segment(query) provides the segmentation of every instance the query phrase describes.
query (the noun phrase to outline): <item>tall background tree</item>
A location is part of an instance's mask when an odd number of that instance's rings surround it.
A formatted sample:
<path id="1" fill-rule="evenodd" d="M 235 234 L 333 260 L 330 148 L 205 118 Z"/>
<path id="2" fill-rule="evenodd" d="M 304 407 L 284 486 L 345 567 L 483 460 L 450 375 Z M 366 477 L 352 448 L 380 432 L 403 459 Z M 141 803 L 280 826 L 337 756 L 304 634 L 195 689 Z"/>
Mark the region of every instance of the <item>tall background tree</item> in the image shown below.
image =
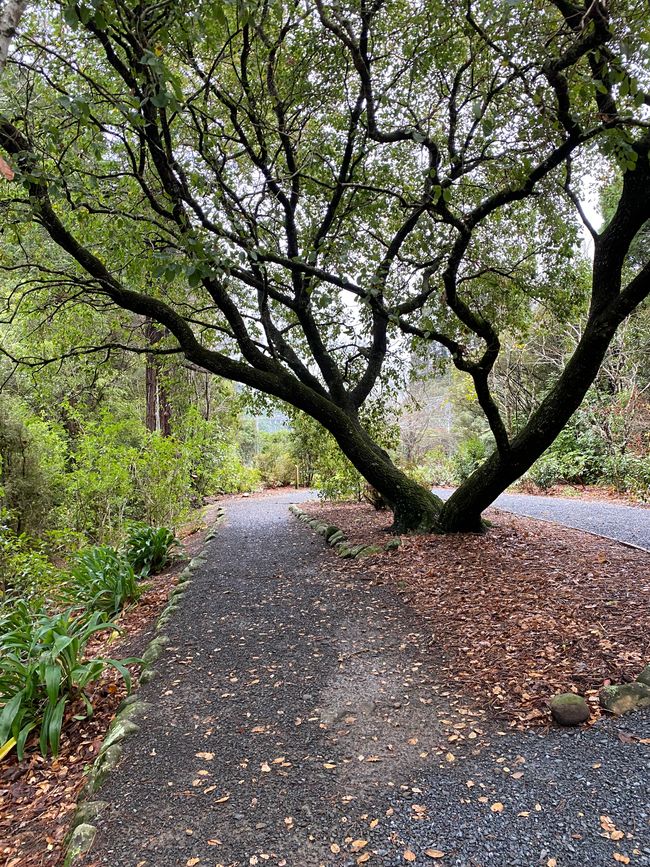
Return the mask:
<path id="1" fill-rule="evenodd" d="M 483 509 L 551 444 L 583 399 L 621 322 L 649 296 L 650 264 L 646 258 L 625 272 L 629 249 L 650 216 L 648 29 L 646 3 L 549 0 L 529 2 L 326 2 L 120 2 L 48 3 L 29 19 L 2 81 L 6 107 L 0 122 L 0 143 L 16 175 L 4 192 L 5 266 L 19 276 L 8 300 L 9 308 L 38 307 L 46 317 L 69 305 L 129 310 L 129 326 L 119 333 L 103 327 L 89 346 L 71 340 L 69 352 L 128 347 L 157 357 L 185 357 L 193 366 L 268 393 L 307 413 L 329 430 L 348 459 L 390 502 L 398 530 L 478 530 Z M 378 396 L 413 344 L 441 346 L 471 380 L 493 436 L 494 450 L 445 504 L 400 472 L 366 428 L 363 407 Z M 573 316 L 585 287 L 577 266 L 581 223 L 591 233 L 594 248 L 584 324 L 577 344 L 524 423 L 510 429 L 493 391 L 502 333 L 523 328 L 541 304 L 560 320 Z M 623 174 L 610 221 L 600 233 L 588 222 L 582 202 L 595 171 Z M 153 321 L 165 332 L 154 344 L 146 335 Z"/>

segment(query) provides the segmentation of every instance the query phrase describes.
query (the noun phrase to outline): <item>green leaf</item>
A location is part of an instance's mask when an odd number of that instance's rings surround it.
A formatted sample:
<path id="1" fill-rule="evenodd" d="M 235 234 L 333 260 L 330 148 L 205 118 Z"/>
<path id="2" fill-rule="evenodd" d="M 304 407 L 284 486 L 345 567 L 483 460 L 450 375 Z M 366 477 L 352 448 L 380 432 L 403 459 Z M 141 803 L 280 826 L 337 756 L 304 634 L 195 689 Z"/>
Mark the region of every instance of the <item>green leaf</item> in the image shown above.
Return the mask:
<path id="1" fill-rule="evenodd" d="M 8 738 L 13 726 L 14 721 L 20 710 L 24 694 L 24 690 L 20 690 L 5 704 L 0 717 L 0 743 L 4 743 Z"/>
<path id="2" fill-rule="evenodd" d="M 55 704 L 59 695 L 61 683 L 61 669 L 59 665 L 55 664 L 50 664 L 46 666 L 45 673 L 45 681 L 49 704 Z"/>

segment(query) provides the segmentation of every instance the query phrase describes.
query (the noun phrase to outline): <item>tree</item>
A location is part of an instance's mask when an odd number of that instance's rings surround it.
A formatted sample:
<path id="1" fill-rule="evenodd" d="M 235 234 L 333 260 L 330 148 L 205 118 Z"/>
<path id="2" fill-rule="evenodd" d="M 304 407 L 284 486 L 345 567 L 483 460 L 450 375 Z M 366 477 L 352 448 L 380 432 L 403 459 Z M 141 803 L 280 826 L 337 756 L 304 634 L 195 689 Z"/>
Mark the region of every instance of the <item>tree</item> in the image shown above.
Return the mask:
<path id="1" fill-rule="evenodd" d="M 126 344 L 137 351 L 184 356 L 191 364 L 272 395 L 307 413 L 329 430 L 352 463 L 392 506 L 397 531 L 479 529 L 481 512 L 547 448 L 580 404 L 618 327 L 650 292 L 650 262 L 641 264 L 623 286 L 621 275 L 629 247 L 650 215 L 650 142 L 644 110 L 650 102 L 644 57 L 649 37 L 643 0 L 624 0 L 610 11 L 604 1 L 430 0 L 397 4 L 389 0 L 204 2 L 99 0 L 48 4 L 19 41 L 3 84 L 8 107 L 0 121 L 0 143 L 17 173 L 4 202 L 12 232 L 6 259 L 24 277 L 13 303 L 39 292 L 53 304 L 116 305 L 167 330 L 160 344 L 140 346 L 136 330 L 95 342 L 105 350 Z M 363 405 L 395 370 L 407 341 L 444 347 L 458 369 L 470 376 L 497 448 L 445 504 L 403 475 L 360 421 Z M 580 217 L 590 229 L 595 246 L 587 321 L 579 342 L 560 375 L 516 434 L 508 430 L 491 390 L 491 373 L 501 350 L 500 332 L 521 326 L 540 300 L 560 316 L 572 283 Z M 610 221 L 601 233 L 589 226 L 581 202 L 581 185 L 602 165 L 622 167 L 624 181 Z"/>

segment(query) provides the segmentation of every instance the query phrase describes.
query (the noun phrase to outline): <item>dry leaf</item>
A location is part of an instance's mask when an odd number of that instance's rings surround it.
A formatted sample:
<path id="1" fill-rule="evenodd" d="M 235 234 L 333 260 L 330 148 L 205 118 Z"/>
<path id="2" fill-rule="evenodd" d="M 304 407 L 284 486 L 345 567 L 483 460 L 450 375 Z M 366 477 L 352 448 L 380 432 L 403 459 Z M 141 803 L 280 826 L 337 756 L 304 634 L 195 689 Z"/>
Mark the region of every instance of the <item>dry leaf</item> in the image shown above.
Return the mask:
<path id="1" fill-rule="evenodd" d="M 328 769 L 332 769 L 336 768 L 336 763 L 326 762 L 324 763 L 323 764 L 323 768 Z"/>
<path id="2" fill-rule="evenodd" d="M 427 857 L 434 859 L 439 859 L 443 858 L 446 854 L 442 851 L 437 849 L 426 849 L 424 853 Z"/>
<path id="3" fill-rule="evenodd" d="M 552 857 L 548 859 L 547 863 L 547 867 L 557 867 L 557 862 L 556 858 Z"/>
<path id="4" fill-rule="evenodd" d="M 186 867 L 195 867 L 195 865 L 199 864 L 200 860 L 201 859 L 197 857 L 193 857 L 189 859 L 188 859 L 186 863 Z"/>
<path id="5" fill-rule="evenodd" d="M 450 752 L 447 752 L 445 757 L 447 762 L 451 763 L 456 761 L 456 758 L 454 754 Z"/>
<path id="6" fill-rule="evenodd" d="M 226 794 L 221 797 L 215 800 L 215 803 L 220 804 L 220 803 L 224 803 L 228 801 L 230 797 L 230 794 Z"/>
<path id="7" fill-rule="evenodd" d="M 198 758 L 208 761 L 212 761 L 214 758 L 215 753 L 209 752 L 198 752 L 194 755 Z"/>
<path id="8" fill-rule="evenodd" d="M 13 180 L 15 175 L 14 172 L 8 163 L 0 156 L 0 173 L 6 180 L 11 181 Z"/>
<path id="9" fill-rule="evenodd" d="M 368 840 L 358 839 L 351 842 L 351 847 L 353 851 L 358 851 L 367 846 Z"/>
<path id="10" fill-rule="evenodd" d="M 615 829 L 616 830 L 611 831 L 610 835 L 610 839 L 617 841 L 623 839 L 625 835 L 623 831 Z"/>
<path id="11" fill-rule="evenodd" d="M 267 762 L 263 762 L 260 767 L 262 773 L 269 773 L 271 772 L 271 768 L 270 766 Z"/>
<path id="12" fill-rule="evenodd" d="M 503 803 L 499 802 L 495 802 L 490 806 L 491 811 L 495 813 L 499 813 L 503 812 L 504 807 Z"/>
<path id="13" fill-rule="evenodd" d="M 366 852 L 364 853 L 358 857 L 356 862 L 357 864 L 361 864 L 365 863 L 369 861 L 372 855 L 368 852 Z"/>
<path id="14" fill-rule="evenodd" d="M 330 845 L 330 849 L 333 854 L 337 854 L 341 852 L 341 848 L 337 843 L 333 843 Z"/>
<path id="15" fill-rule="evenodd" d="M 630 858 L 627 856 L 623 854 L 617 852 L 613 854 L 614 861 L 615 860 L 620 863 L 627 864 L 631 863 L 630 862 Z"/>
<path id="16" fill-rule="evenodd" d="M 404 851 L 403 856 L 404 860 L 408 862 L 412 862 L 416 861 L 416 854 L 411 850 L 408 849 Z"/>

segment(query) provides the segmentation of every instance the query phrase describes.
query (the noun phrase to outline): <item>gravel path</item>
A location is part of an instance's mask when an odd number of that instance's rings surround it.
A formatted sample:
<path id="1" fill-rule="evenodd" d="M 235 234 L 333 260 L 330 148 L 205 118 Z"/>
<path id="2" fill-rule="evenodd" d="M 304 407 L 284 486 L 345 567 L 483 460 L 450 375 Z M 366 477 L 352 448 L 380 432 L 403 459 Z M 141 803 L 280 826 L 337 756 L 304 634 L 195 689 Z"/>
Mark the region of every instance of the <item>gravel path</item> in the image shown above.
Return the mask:
<path id="1" fill-rule="evenodd" d="M 614 863 L 614 852 L 629 858 L 632 865 L 650 865 L 650 747 L 637 739 L 650 737 L 650 714 L 645 713 L 580 732 L 550 732 L 545 736 L 500 732 L 472 706 L 471 700 L 437 679 L 439 655 L 431 629 L 385 588 L 347 576 L 321 539 L 290 517 L 286 508 L 293 496 L 228 502 L 227 521 L 207 548 L 208 562 L 196 575 L 169 627 L 170 645 L 156 665 L 158 676 L 139 691 L 150 706 L 139 731 L 126 742 L 124 760 L 98 794 L 107 804 L 98 821 L 98 838 L 85 863 L 105 867 L 240 867 L 267 864 L 277 867 L 340 867 L 439 863 L 459 867 L 530 867 L 557 862 L 558 867 L 597 867 Z M 608 816 L 623 838 L 604 837 L 599 816 Z M 446 853 L 440 860 L 424 852 L 428 849 Z"/>
<path id="2" fill-rule="evenodd" d="M 503 494 L 494 502 L 495 506 L 519 515 L 551 521 L 577 529 L 584 530 L 637 546 L 650 551 L 650 509 L 609 503 L 604 501 L 575 499 L 517 494 Z M 434 489 L 435 493 L 444 498 L 450 497 L 451 489 Z"/>

